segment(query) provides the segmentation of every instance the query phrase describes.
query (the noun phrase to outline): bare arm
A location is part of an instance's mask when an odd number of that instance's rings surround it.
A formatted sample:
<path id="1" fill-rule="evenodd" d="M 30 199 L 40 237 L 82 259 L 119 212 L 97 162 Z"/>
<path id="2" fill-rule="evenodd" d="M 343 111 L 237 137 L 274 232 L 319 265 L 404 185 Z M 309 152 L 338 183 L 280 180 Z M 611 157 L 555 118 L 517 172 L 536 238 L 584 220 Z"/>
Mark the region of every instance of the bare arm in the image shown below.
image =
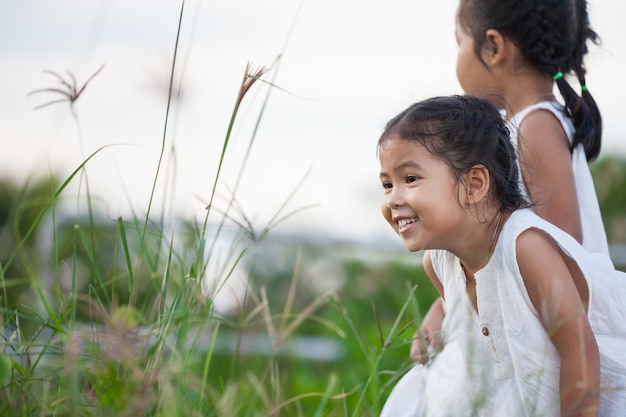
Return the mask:
<path id="1" fill-rule="evenodd" d="M 576 192 L 569 141 L 560 123 L 553 114 L 545 110 L 538 110 L 529 114 L 520 125 L 519 150 L 520 165 L 522 176 L 528 192 L 531 202 L 535 204 L 534 209 L 539 216 L 570 234 L 581 244 L 583 238 L 579 206 Z"/>
<path id="2" fill-rule="evenodd" d="M 560 378 L 561 412 L 563 417 L 598 417 L 600 376 L 599 371 L 599 356 L 598 347 L 587 317 L 584 306 L 572 276 L 564 260 L 560 250 L 553 240 L 542 232 L 534 229 L 530 229 L 521 234 L 517 241 L 517 257 L 523 279 L 531 299 L 540 316 L 542 322 L 561 358 Z"/>
<path id="3" fill-rule="evenodd" d="M 432 304 L 424 318 L 419 329 L 415 333 L 411 347 L 410 354 L 411 359 L 416 362 L 425 362 L 428 358 L 428 346 L 432 346 L 432 349 L 436 349 L 441 341 L 441 329 L 444 316 L 443 303 L 443 286 L 434 271 L 429 252 L 424 253 L 423 265 L 426 273 L 440 295 Z"/>

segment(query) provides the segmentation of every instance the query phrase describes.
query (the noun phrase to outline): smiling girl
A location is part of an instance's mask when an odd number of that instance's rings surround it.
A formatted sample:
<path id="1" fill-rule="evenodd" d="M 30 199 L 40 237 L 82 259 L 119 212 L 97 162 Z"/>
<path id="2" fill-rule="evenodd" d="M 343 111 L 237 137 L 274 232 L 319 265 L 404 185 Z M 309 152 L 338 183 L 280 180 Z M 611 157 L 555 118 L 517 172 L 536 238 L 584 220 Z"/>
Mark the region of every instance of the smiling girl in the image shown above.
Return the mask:
<path id="1" fill-rule="evenodd" d="M 626 309 L 626 274 L 616 271 L 607 255 L 589 253 L 570 235 L 539 217 L 530 207 L 520 189 L 516 155 L 505 120 L 492 104 L 471 96 L 434 97 L 411 106 L 390 121 L 379 140 L 380 178 L 384 191 L 382 214 L 411 252 L 429 249 L 424 259 L 425 270 L 447 306 L 447 324 L 459 349 L 444 349 L 443 354 L 459 354 L 462 367 L 443 377 L 438 365 L 417 365 L 401 379 L 385 404 L 382 416 L 569 416 L 602 417 L 623 415 L 626 405 Z"/>

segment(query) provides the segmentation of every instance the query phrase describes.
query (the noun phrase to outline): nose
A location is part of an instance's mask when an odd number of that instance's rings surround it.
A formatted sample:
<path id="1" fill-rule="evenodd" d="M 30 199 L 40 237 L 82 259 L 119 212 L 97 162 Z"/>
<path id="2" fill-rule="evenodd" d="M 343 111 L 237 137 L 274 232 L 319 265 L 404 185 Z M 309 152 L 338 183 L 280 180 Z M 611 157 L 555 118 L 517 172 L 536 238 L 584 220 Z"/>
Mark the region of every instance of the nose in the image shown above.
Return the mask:
<path id="1" fill-rule="evenodd" d="M 398 188 L 393 188 L 385 195 L 385 206 L 390 209 L 396 209 L 404 204 L 404 200 Z"/>

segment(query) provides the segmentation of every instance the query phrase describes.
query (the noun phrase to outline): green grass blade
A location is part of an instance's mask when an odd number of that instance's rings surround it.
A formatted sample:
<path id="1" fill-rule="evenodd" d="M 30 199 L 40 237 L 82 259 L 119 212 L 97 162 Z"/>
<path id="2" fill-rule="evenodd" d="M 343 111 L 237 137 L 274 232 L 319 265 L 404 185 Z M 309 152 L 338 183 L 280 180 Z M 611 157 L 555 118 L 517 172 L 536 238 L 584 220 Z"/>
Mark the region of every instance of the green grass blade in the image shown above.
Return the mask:
<path id="1" fill-rule="evenodd" d="M 128 273 L 128 287 L 131 297 L 135 292 L 135 278 L 133 272 L 132 263 L 129 249 L 127 239 L 124 223 L 120 215 L 118 218 L 118 226 L 124 254 Z"/>

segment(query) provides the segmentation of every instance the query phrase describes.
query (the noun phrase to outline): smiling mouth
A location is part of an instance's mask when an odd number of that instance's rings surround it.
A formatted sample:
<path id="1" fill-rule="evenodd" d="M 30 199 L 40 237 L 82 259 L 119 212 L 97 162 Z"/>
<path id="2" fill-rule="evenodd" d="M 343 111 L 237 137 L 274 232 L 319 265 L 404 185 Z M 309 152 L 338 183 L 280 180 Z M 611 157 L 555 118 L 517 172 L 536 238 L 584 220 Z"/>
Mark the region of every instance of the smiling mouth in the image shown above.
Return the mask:
<path id="1" fill-rule="evenodd" d="M 409 219 L 404 219 L 398 220 L 398 222 L 397 223 L 400 229 L 401 230 L 414 223 L 418 221 L 418 219 L 416 218 L 411 218 Z"/>

